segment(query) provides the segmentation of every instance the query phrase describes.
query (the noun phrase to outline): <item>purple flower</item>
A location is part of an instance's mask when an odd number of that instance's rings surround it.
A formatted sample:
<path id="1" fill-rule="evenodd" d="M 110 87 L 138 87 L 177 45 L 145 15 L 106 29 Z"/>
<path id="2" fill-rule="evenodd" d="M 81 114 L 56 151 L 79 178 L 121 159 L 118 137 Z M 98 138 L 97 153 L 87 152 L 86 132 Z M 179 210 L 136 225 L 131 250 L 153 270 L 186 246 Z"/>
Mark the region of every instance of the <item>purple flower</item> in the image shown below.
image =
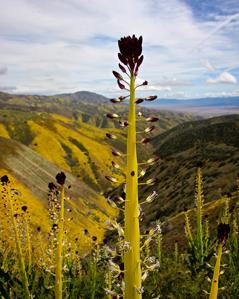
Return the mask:
<path id="1" fill-rule="evenodd" d="M 131 36 L 121 38 L 118 42 L 120 53 L 118 53 L 119 60 L 120 60 L 122 64 L 126 65 L 129 69 L 132 72 L 136 75 L 138 71 L 138 69 L 141 64 L 143 60 L 142 49 L 142 37 L 141 35 L 138 39 L 134 34 L 131 38 Z"/>

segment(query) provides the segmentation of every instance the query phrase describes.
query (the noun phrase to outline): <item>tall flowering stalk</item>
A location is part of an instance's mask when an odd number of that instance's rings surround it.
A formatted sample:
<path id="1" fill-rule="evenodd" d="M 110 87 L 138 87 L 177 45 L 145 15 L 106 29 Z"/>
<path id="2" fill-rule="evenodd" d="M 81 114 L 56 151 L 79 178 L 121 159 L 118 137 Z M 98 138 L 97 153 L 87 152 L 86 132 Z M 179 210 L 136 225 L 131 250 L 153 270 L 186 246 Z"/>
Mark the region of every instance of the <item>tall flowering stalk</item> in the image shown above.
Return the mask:
<path id="1" fill-rule="evenodd" d="M 128 244 L 127 248 L 124 252 L 124 280 L 125 284 L 124 293 L 124 298 L 129 299 L 138 299 L 142 298 L 143 289 L 141 285 L 141 270 L 140 247 L 140 236 L 139 219 L 140 209 L 138 199 L 138 179 L 139 175 L 138 171 L 137 150 L 136 146 L 137 142 L 146 144 L 151 140 L 145 137 L 138 142 L 136 136 L 136 105 L 141 103 L 145 100 L 150 101 L 156 100 L 157 96 L 152 96 L 142 99 L 143 98 L 136 99 L 135 93 L 136 87 L 147 85 L 147 80 L 137 86 L 136 81 L 139 68 L 143 61 L 142 48 L 142 35 L 138 39 L 134 35 L 121 38 L 118 42 L 120 52 L 118 54 L 120 62 L 119 67 L 123 74 L 129 77 L 129 81 L 125 80 L 121 74 L 115 71 L 113 73 L 117 80 L 118 85 L 120 89 L 129 91 L 129 95 L 120 97 L 116 99 L 111 99 L 111 103 L 119 103 L 129 99 L 129 106 L 128 121 L 119 120 L 120 127 L 127 127 L 127 146 L 126 189 L 126 193 L 124 215 L 125 224 L 124 231 L 124 243 Z M 159 119 L 155 117 L 149 117 L 145 119 L 146 123 L 154 122 Z M 148 160 L 145 164 L 151 165 L 157 162 L 159 157 Z M 150 126 L 143 131 L 143 133 L 151 133 L 156 127 Z M 106 115 L 112 119 L 120 119 L 119 115 L 114 113 Z M 153 185 L 156 181 L 155 179 L 148 179 L 146 182 L 141 184 Z M 106 176 L 108 180 L 114 183 L 118 181 L 114 177 Z M 110 139 L 116 139 L 117 137 L 111 134 L 105 134 Z M 120 153 L 113 151 L 113 156 L 121 156 Z M 117 165 L 115 162 L 111 162 L 113 166 Z"/>
<path id="2" fill-rule="evenodd" d="M 20 215 L 16 212 L 14 205 L 14 201 L 13 197 L 11 193 L 10 182 L 9 178 L 5 175 L 1 178 L 1 184 L 2 182 L 3 189 L 6 193 L 6 196 L 10 214 L 10 218 L 13 228 L 14 236 L 16 247 L 19 265 L 21 278 L 22 282 L 24 297 L 24 298 L 28 299 L 32 298 L 29 290 L 29 283 L 27 274 L 26 269 L 25 261 L 23 253 L 21 241 L 18 227 L 16 218 Z"/>
<path id="3" fill-rule="evenodd" d="M 230 226 L 228 224 L 224 223 L 220 223 L 218 226 L 218 239 L 219 243 L 218 247 L 217 258 L 216 263 L 214 269 L 213 279 L 212 279 L 210 295 L 209 299 L 217 299 L 218 293 L 218 287 L 220 272 L 221 259 L 223 251 L 223 247 L 227 241 L 230 230 Z"/>
<path id="4" fill-rule="evenodd" d="M 62 281 L 63 256 L 62 251 L 63 253 L 63 246 L 64 226 L 64 211 L 65 195 L 65 191 L 64 186 L 66 177 L 64 173 L 63 172 L 56 174 L 56 179 L 57 181 L 60 186 L 60 208 L 58 222 L 57 246 L 56 251 L 56 258 L 55 279 L 55 298 L 58 299 L 62 299 L 62 290 L 63 286 Z"/>

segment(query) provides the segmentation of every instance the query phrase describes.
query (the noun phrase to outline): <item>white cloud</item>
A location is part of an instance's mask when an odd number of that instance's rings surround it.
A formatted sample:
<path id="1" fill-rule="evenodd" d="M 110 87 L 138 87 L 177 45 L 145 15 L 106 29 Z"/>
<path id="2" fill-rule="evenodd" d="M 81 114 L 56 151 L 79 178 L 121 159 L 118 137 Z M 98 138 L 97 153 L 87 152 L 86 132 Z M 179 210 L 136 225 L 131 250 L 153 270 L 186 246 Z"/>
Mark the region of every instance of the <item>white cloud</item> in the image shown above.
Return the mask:
<path id="1" fill-rule="evenodd" d="M 230 73 L 225 71 L 226 72 L 221 73 L 218 77 L 214 78 L 208 78 L 207 81 L 208 84 L 215 84 L 219 83 L 228 84 L 236 84 L 237 82 L 237 81 L 236 77 L 231 74 Z"/>
<path id="2" fill-rule="evenodd" d="M 89 1 L 79 0 L 40 0 L 14 0 L 8 1 L 0 0 L 1 9 L 0 14 L 0 63 L 6 64 L 10 70 L 7 76 L 2 76 L 1 83 L 6 86 L 16 85 L 18 92 L 34 92 L 49 93 L 80 90 L 85 89 L 108 93 L 114 89 L 115 84 L 110 71 L 117 67 L 117 39 L 125 35 L 134 34 L 142 34 L 144 38 L 144 52 L 145 58 L 140 75 L 148 80 L 154 90 L 174 90 L 179 93 L 183 87 L 190 89 L 190 83 L 200 79 L 204 83 L 205 77 L 200 60 L 212 61 L 216 64 L 233 65 L 238 59 L 239 42 L 226 31 L 226 23 L 221 19 L 209 22 L 198 20 L 194 17 L 191 7 L 179 0 L 129 0 L 114 1 L 108 0 L 93 0 Z M 190 50 L 198 45 L 199 41 L 203 41 L 200 52 Z M 214 32 L 208 40 L 208 32 Z M 217 30 L 223 22 L 224 26 Z M 169 79 L 163 80 L 164 75 Z"/>

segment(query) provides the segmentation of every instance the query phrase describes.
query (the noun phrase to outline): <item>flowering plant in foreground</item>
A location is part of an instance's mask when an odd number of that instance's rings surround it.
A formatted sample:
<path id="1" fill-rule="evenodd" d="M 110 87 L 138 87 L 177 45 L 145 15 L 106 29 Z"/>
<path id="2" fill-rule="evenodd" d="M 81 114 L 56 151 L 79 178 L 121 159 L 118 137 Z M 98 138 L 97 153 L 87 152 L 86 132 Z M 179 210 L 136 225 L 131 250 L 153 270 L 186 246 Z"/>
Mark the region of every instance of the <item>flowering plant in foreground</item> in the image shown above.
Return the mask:
<path id="1" fill-rule="evenodd" d="M 135 93 L 137 87 L 148 85 L 147 80 L 137 86 L 136 81 L 139 69 L 143 61 L 142 48 L 142 35 L 138 38 L 134 35 L 121 38 L 118 42 L 120 52 L 117 54 L 120 61 L 119 65 L 122 75 L 116 71 L 113 71 L 113 74 L 117 80 L 118 85 L 120 89 L 128 91 L 128 95 L 120 97 L 116 99 L 111 99 L 111 102 L 115 104 L 129 100 L 129 112 L 127 121 L 121 119 L 119 115 L 114 113 L 106 116 L 114 120 L 119 120 L 119 125 L 123 128 L 127 128 L 127 152 L 126 183 L 125 194 L 126 192 L 124 215 L 124 231 L 122 234 L 124 238 L 124 244 L 127 244 L 127 250 L 124 250 L 124 259 L 123 257 L 124 266 L 123 270 L 124 276 L 124 284 L 123 294 L 126 299 L 132 299 L 141 298 L 143 290 L 141 283 L 142 279 L 140 252 L 140 230 L 139 226 L 140 210 L 140 206 L 138 200 L 138 178 L 146 174 L 141 175 L 138 170 L 137 153 L 136 144 L 140 143 L 144 145 L 149 144 L 150 138 L 144 137 L 138 141 L 136 133 L 150 134 L 156 127 L 152 125 L 141 132 L 136 132 L 136 105 L 146 101 L 152 101 L 156 99 L 156 95 L 144 98 L 136 98 Z M 157 121 L 157 117 L 148 117 L 144 119 L 140 111 L 138 115 L 146 124 Z M 159 160 L 158 157 L 139 164 L 147 164 L 147 166 L 155 164 Z M 146 182 L 139 184 L 153 185 L 158 181 L 154 178 L 150 178 Z M 106 175 L 106 179 L 113 183 L 117 182 L 116 178 Z M 117 137 L 110 134 L 105 135 L 110 139 L 116 139 Z M 114 157 L 119 157 L 123 154 L 113 151 Z M 122 76 L 127 76 L 129 80 L 127 80 Z M 113 166 L 118 164 L 114 162 Z"/>

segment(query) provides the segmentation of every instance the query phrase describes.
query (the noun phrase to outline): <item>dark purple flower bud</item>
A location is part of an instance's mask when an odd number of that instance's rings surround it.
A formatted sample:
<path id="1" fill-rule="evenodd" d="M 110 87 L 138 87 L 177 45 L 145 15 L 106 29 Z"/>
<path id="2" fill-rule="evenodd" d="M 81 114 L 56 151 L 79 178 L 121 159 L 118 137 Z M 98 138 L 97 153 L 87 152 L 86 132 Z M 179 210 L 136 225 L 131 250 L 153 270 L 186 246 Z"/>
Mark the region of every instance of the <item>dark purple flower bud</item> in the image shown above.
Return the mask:
<path id="1" fill-rule="evenodd" d="M 139 98 L 137 99 L 136 99 L 135 103 L 138 104 L 142 103 L 144 100 L 145 99 Z"/>
<path id="2" fill-rule="evenodd" d="M 156 127 L 154 126 L 149 126 L 151 127 L 147 127 L 144 131 L 146 133 L 150 133 L 154 130 L 155 130 Z"/>
<path id="3" fill-rule="evenodd" d="M 52 182 L 51 181 L 48 185 L 49 190 L 52 191 L 56 189 L 57 189 L 56 185 Z"/>
<path id="4" fill-rule="evenodd" d="M 224 245 L 228 238 L 228 236 L 230 232 L 230 228 L 229 224 L 221 223 L 218 226 L 218 238 L 220 242 Z"/>
<path id="5" fill-rule="evenodd" d="M 22 206 L 22 208 L 21 208 L 23 212 L 26 212 L 27 210 L 27 206 Z"/>
<path id="6" fill-rule="evenodd" d="M 63 172 L 61 172 L 56 175 L 56 180 L 58 184 L 63 185 L 64 185 L 66 177 L 65 173 Z"/>
<path id="7" fill-rule="evenodd" d="M 5 175 L 1 177 L 1 182 L 4 184 L 6 184 L 10 182 L 10 181 L 7 175 Z"/>
<path id="8" fill-rule="evenodd" d="M 110 176 L 105 176 L 105 178 L 109 181 L 115 183 L 119 181 L 115 178 Z"/>
<path id="9" fill-rule="evenodd" d="M 107 117 L 111 119 L 119 118 L 120 116 L 117 114 L 113 113 L 110 113 L 106 114 Z"/>
<path id="10" fill-rule="evenodd" d="M 124 66 L 119 63 L 119 67 L 120 69 L 123 73 L 127 73 L 126 68 L 125 70 Z"/>
<path id="11" fill-rule="evenodd" d="M 143 138 L 140 142 L 140 143 L 145 144 L 149 143 L 151 139 L 149 138 Z"/>
<path id="12" fill-rule="evenodd" d="M 120 61 L 125 65 L 127 65 L 131 72 L 133 72 L 137 66 L 137 62 L 138 63 L 141 61 L 142 64 L 141 58 L 142 59 L 140 56 L 142 52 L 142 36 L 138 38 L 136 38 L 134 34 L 132 37 L 128 36 L 128 37 L 121 38 L 118 42 L 120 52 L 118 55 Z"/>
<path id="13" fill-rule="evenodd" d="M 146 101 L 153 101 L 157 99 L 157 98 L 156 94 L 155 96 L 150 96 L 145 98 Z"/>
<path id="14" fill-rule="evenodd" d="M 122 101 L 128 97 L 126 96 L 121 96 L 118 98 Z"/>
<path id="15" fill-rule="evenodd" d="M 123 84 L 118 80 L 117 81 L 118 85 L 120 89 L 125 89 L 125 85 Z"/>
<path id="16" fill-rule="evenodd" d="M 143 54 L 142 56 L 140 56 L 137 62 L 137 71 L 138 69 L 142 63 L 144 58 Z"/>
<path id="17" fill-rule="evenodd" d="M 155 117 L 150 117 L 146 118 L 146 121 L 149 122 L 155 122 L 159 120 L 159 118 Z"/>
<path id="18" fill-rule="evenodd" d="M 113 161 L 111 163 L 114 168 L 119 169 L 120 169 L 120 165 L 117 163 Z"/>
<path id="19" fill-rule="evenodd" d="M 109 100 L 113 103 L 118 103 L 122 102 L 122 100 L 118 98 L 114 98 Z"/>
<path id="20" fill-rule="evenodd" d="M 115 156 L 119 157 L 123 155 L 118 151 L 114 150 L 113 151 L 112 149 L 112 154 Z"/>
<path id="21" fill-rule="evenodd" d="M 120 53 L 118 53 L 118 57 L 121 62 L 126 65 L 127 65 L 127 59 Z"/>
<path id="22" fill-rule="evenodd" d="M 141 85 L 144 86 L 148 85 L 148 81 L 145 80 Z"/>
<path id="23" fill-rule="evenodd" d="M 117 78 L 115 79 L 122 80 L 123 80 L 123 78 L 118 72 L 114 71 L 112 71 L 113 75 Z"/>
<path id="24" fill-rule="evenodd" d="M 106 133 L 106 137 L 110 139 L 114 139 L 114 140 L 118 138 L 114 135 L 109 133 Z"/>

